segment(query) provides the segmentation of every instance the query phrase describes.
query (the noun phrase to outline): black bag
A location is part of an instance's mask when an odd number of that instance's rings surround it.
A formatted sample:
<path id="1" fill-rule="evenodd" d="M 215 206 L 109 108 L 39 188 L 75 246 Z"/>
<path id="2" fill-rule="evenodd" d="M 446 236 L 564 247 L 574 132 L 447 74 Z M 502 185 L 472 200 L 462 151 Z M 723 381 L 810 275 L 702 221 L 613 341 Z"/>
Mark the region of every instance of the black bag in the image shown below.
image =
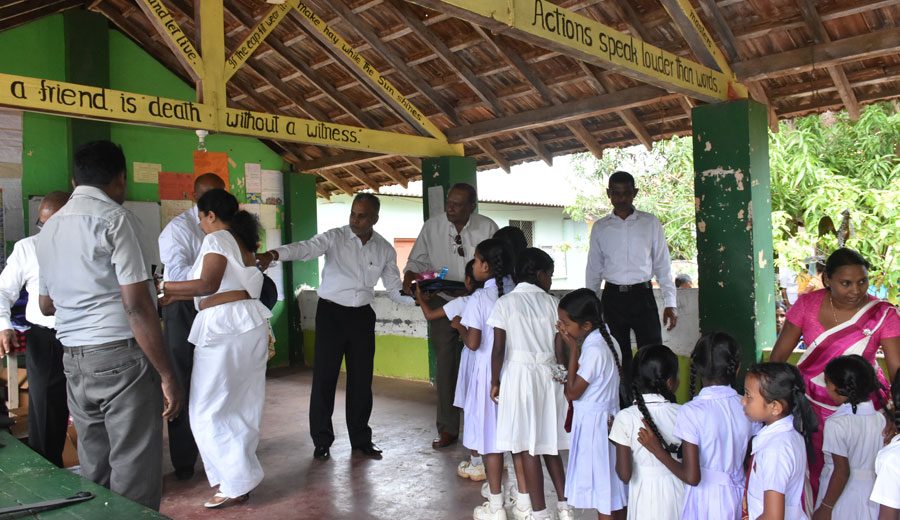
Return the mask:
<path id="1" fill-rule="evenodd" d="M 277 302 L 277 288 L 275 282 L 267 275 L 263 274 L 263 282 L 260 294 L 259 299 L 269 310 L 272 310 Z"/>

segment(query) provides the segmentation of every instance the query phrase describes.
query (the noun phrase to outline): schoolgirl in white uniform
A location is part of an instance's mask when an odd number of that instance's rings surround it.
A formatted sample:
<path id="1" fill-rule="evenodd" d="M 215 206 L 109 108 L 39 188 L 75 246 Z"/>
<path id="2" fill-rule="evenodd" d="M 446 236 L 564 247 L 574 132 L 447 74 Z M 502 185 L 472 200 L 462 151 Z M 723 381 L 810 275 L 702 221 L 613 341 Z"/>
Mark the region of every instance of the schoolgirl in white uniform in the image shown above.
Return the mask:
<path id="1" fill-rule="evenodd" d="M 579 289 L 564 296 L 559 305 L 557 331 L 569 349 L 568 375 L 565 387 L 566 398 L 573 401 L 572 439 L 566 475 L 566 496 L 571 507 L 597 509 L 600 520 L 612 518 L 612 513 L 623 509 L 627 503 L 627 488 L 615 472 L 616 461 L 615 447 L 608 439 L 610 422 L 619 410 L 619 387 L 621 379 L 621 353 L 602 319 L 601 302 L 591 289 Z"/>
<path id="2" fill-rule="evenodd" d="M 751 421 L 763 423 L 763 427 L 752 440 L 750 471 L 746 495 L 749 517 L 755 519 L 765 514 L 787 520 L 808 520 L 807 511 L 812 509 L 803 503 L 804 489 L 808 489 L 805 495 L 810 500 L 812 491 L 806 482 L 808 472 L 807 461 L 812 458 L 811 434 L 817 427 L 817 420 L 805 395 L 804 383 L 796 367 L 785 363 L 769 363 L 757 364 L 750 368 L 745 378 L 745 393 L 742 402 L 745 413 Z"/>
<path id="3" fill-rule="evenodd" d="M 900 518 L 900 434 L 894 436 L 890 443 L 879 451 L 875 464 L 876 478 L 870 500 L 879 504 L 879 520 L 895 520 Z M 898 371 L 893 380 L 891 385 L 894 408 L 893 414 L 895 423 L 900 431 L 900 371 Z"/>
<path id="4" fill-rule="evenodd" d="M 423 295 L 420 288 L 417 288 L 416 299 L 426 319 L 430 321 L 436 319 L 447 318 L 452 326 L 463 338 L 467 330 L 461 324 L 461 316 L 473 292 L 483 286 L 483 282 L 476 280 L 473 274 L 474 259 L 466 263 L 464 283 L 468 294 L 454 299 L 436 309 L 432 309 L 428 303 L 428 298 Z M 464 348 L 461 354 L 453 405 L 463 409 L 468 381 L 472 368 L 473 354 L 471 350 Z M 458 476 L 476 481 L 483 481 L 486 477 L 482 458 L 478 453 L 473 451 L 469 459 L 460 462 L 457 468 Z"/>
<path id="5" fill-rule="evenodd" d="M 732 388 L 740 365 L 740 349 L 735 339 L 727 334 L 718 332 L 705 335 L 697 342 L 691 355 L 690 378 L 690 394 L 694 396 L 698 376 L 704 385 L 698 395 L 681 407 L 677 414 L 673 434 L 680 439 L 683 452 L 683 463 L 673 459 L 653 435 L 638 436 L 648 441 L 645 446 L 667 467 L 686 484 L 682 520 L 703 520 L 707 519 L 740 520 L 745 483 L 743 464 L 753 425 L 743 412 L 740 395 Z"/>
<path id="6" fill-rule="evenodd" d="M 478 244 L 474 255 L 473 274 L 475 279 L 483 282 L 484 286 L 473 293 L 462 315 L 461 325 L 467 329 L 463 339 L 465 347 L 473 352 L 472 368 L 465 396 L 464 408 L 465 420 L 463 436 L 463 445 L 479 453 L 483 457 L 490 490 L 488 501 L 475 509 L 473 515 L 476 520 L 502 520 L 506 519 L 502 491 L 503 451 L 496 442 L 497 422 L 497 405 L 491 398 L 491 356 L 494 343 L 493 327 L 488 325 L 488 319 L 499 297 L 513 288 L 513 282 L 509 273 L 512 261 L 508 246 L 500 240 L 488 239 Z"/>
<path id="7" fill-rule="evenodd" d="M 878 520 L 878 505 L 869 500 L 875 482 L 875 460 L 884 440 L 882 432 L 886 423 L 885 417 L 876 410 L 869 397 L 878 387 L 874 369 L 865 359 L 857 355 L 836 357 L 826 365 L 824 374 L 828 395 L 841 406 L 825 421 L 823 436 L 823 455 L 825 459 L 820 482 L 815 518 L 852 518 L 862 520 Z"/>
<path id="8" fill-rule="evenodd" d="M 574 510 L 566 503 L 564 467 L 558 451 L 569 448 L 569 434 L 563 429 L 567 407 L 562 385 L 553 380 L 552 368 L 559 360 L 555 348 L 557 299 L 548 293 L 552 281 L 553 259 L 541 249 L 529 248 L 523 252 L 517 262 L 516 273 L 517 286 L 511 293 L 499 299 L 488 322 L 493 327 L 496 340 L 493 354 L 491 396 L 498 399 L 497 448 L 506 451 L 522 461 L 532 508 L 532 518 L 539 520 L 551 517 L 545 502 L 541 455 L 546 464 L 558 497 L 557 513 L 560 520 L 574 519 Z"/>
<path id="9" fill-rule="evenodd" d="M 680 407 L 675 401 L 674 393 L 678 386 L 678 361 L 674 353 L 665 345 L 653 345 L 640 348 L 634 356 L 631 375 L 633 396 L 636 404 L 621 411 L 616 415 L 609 437 L 616 445 L 616 472 L 622 480 L 629 483 L 627 520 L 679 519 L 683 508 L 684 484 L 640 442 L 639 435 L 645 421 L 651 430 L 645 434 L 655 436 L 667 452 L 680 455 L 680 448 L 673 434 L 675 419 Z"/>

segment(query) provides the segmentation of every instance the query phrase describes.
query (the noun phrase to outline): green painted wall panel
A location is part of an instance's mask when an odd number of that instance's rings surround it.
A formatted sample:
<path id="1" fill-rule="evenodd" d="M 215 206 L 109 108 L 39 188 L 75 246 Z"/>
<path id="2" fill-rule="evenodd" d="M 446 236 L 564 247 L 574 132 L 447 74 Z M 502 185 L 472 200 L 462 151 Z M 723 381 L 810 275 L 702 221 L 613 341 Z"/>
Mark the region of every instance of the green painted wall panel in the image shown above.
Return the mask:
<path id="1" fill-rule="evenodd" d="M 428 350 L 428 342 L 422 338 L 391 335 L 377 335 L 376 340 L 376 349 L 374 363 L 374 374 L 378 376 L 412 380 L 427 381 L 430 377 Z M 314 359 L 315 330 L 303 330 L 303 347 L 304 357 L 309 360 L 311 367 Z M 342 371 L 346 367 L 342 365 Z"/>

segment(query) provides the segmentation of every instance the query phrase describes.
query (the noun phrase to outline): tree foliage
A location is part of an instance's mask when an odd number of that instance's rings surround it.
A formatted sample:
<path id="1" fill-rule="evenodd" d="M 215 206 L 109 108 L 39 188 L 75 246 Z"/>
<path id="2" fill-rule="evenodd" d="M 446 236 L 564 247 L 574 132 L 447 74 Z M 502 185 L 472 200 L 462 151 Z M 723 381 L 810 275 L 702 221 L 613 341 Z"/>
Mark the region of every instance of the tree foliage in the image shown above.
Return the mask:
<path id="1" fill-rule="evenodd" d="M 895 105 L 884 103 L 865 107 L 859 120 L 852 123 L 844 112 L 812 116 L 781 122 L 779 133 L 769 135 L 773 236 L 778 265 L 801 273 L 810 257 L 824 255 L 838 247 L 834 234 L 818 235 L 818 223 L 824 217 L 830 217 L 836 226 L 840 225 L 842 211 L 849 210 L 853 233 L 845 245 L 860 251 L 872 264 L 871 282 L 874 286 L 887 288 L 890 300 L 897 302 L 900 277 L 900 210 L 897 205 L 900 197 L 900 116 Z M 640 191 L 635 203 L 638 208 L 656 214 L 664 225 L 673 259 L 694 259 L 696 254 L 691 140 L 687 138 L 674 138 L 655 143 L 652 152 L 638 147 L 607 151 L 601 161 L 583 153 L 576 161 L 576 174 L 592 181 L 596 189 L 578 195 L 576 202 L 566 210 L 574 219 L 591 220 L 611 210 L 605 194 L 605 180 L 612 171 L 623 169 L 636 175 Z"/>

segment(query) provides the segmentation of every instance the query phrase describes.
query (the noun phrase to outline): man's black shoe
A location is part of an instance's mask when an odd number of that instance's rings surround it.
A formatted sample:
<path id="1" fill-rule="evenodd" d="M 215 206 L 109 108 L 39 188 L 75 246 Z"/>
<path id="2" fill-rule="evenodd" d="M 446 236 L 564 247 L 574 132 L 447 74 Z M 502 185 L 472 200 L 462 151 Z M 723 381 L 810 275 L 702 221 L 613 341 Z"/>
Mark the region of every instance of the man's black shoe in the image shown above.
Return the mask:
<path id="1" fill-rule="evenodd" d="M 382 459 L 382 450 L 378 448 L 375 444 L 371 442 L 367 444 L 354 447 L 352 451 L 357 451 L 368 457 L 378 459 Z"/>
<path id="2" fill-rule="evenodd" d="M 181 467 L 175 469 L 175 476 L 177 480 L 181 481 L 190 480 L 194 475 L 195 471 L 193 467 Z"/>
<path id="3" fill-rule="evenodd" d="M 314 454 L 314 459 L 321 460 L 325 460 L 330 458 L 330 452 L 328 447 L 315 447 Z"/>

